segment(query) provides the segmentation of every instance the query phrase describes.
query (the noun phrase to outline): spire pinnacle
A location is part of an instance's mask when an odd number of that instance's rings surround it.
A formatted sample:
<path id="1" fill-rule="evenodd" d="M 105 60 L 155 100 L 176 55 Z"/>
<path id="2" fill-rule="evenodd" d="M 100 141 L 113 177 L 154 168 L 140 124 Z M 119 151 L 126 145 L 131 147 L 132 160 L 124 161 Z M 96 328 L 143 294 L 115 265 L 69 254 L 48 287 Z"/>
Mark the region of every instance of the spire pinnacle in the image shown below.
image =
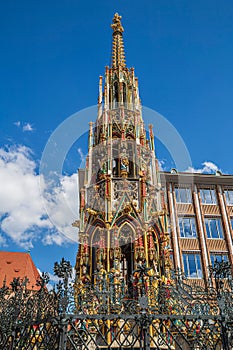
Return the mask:
<path id="1" fill-rule="evenodd" d="M 123 40 L 123 36 L 122 34 L 124 30 L 122 25 L 121 23 L 121 19 L 122 17 L 117 13 L 115 13 L 111 26 L 113 30 L 113 34 L 112 53 L 112 67 L 115 68 L 120 66 L 124 67 L 126 66 L 125 61 L 124 45 Z"/>

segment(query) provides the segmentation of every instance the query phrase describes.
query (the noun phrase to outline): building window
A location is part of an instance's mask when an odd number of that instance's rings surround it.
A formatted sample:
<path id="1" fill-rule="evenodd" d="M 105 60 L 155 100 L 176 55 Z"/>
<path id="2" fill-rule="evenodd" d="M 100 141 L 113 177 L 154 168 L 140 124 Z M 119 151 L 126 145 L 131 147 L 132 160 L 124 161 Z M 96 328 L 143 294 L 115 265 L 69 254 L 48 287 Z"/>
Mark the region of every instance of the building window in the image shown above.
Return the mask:
<path id="1" fill-rule="evenodd" d="M 212 253 L 214 254 L 210 254 L 211 264 L 213 266 L 215 265 L 213 264 L 217 261 L 218 262 L 223 262 L 221 261 L 228 262 L 228 258 L 227 254 L 219 253 Z"/>
<path id="2" fill-rule="evenodd" d="M 231 218 L 230 222 L 231 220 L 231 228 L 233 231 L 233 218 Z"/>
<path id="3" fill-rule="evenodd" d="M 203 204 L 217 204 L 216 193 L 214 189 L 200 189 L 201 200 Z"/>
<path id="4" fill-rule="evenodd" d="M 233 205 L 233 190 L 226 189 L 225 191 L 224 189 L 224 191 L 226 198 L 227 205 Z"/>
<path id="5" fill-rule="evenodd" d="M 197 236 L 196 224 L 195 219 L 194 217 L 179 217 L 179 222 L 180 236 L 183 238 L 196 238 Z"/>
<path id="6" fill-rule="evenodd" d="M 175 188 L 176 201 L 179 203 L 192 203 L 191 189 L 189 188 L 184 188 L 178 187 L 180 188 Z"/>
<path id="7" fill-rule="evenodd" d="M 203 275 L 202 274 L 201 261 L 200 254 L 194 253 L 183 253 L 183 260 L 184 270 L 186 277 L 193 278 L 202 278 Z"/>
<path id="8" fill-rule="evenodd" d="M 208 238 L 219 239 L 223 239 L 223 232 L 222 228 L 221 219 L 215 218 L 210 218 L 212 219 L 206 218 L 205 219 L 205 224 L 207 235 Z"/>

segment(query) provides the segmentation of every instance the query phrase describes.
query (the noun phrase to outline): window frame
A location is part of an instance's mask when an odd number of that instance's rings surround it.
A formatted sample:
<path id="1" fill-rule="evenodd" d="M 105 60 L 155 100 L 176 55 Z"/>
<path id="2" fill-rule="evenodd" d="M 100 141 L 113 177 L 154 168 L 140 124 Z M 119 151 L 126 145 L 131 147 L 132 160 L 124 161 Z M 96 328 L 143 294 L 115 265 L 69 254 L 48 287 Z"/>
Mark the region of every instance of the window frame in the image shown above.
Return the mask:
<path id="1" fill-rule="evenodd" d="M 225 196 L 226 200 L 226 204 L 229 206 L 233 206 L 233 189 L 231 188 L 225 188 L 224 191 Z M 230 194 L 228 193 L 232 193 L 232 195 Z"/>
<path id="2" fill-rule="evenodd" d="M 201 254 L 198 250 L 198 252 L 191 252 L 186 251 L 188 252 L 182 252 L 182 256 L 184 271 L 185 276 L 190 279 L 203 279 L 203 271 L 201 258 Z M 192 256 L 193 256 L 193 260 L 195 267 L 196 272 L 194 276 L 192 271 L 192 273 L 190 273 L 190 264 L 192 261 L 190 258 Z M 199 268 L 200 266 L 200 270 Z M 189 259 L 188 258 L 189 256 Z"/>
<path id="3" fill-rule="evenodd" d="M 230 229 L 233 230 L 233 217 L 230 217 Z"/>
<path id="4" fill-rule="evenodd" d="M 179 228 L 180 238 L 197 239 L 198 237 L 197 233 L 198 235 L 197 229 L 196 220 L 194 216 L 179 216 L 178 219 Z M 186 236 L 185 231 L 185 223 L 183 223 L 187 220 L 189 220 L 189 226 L 191 234 L 190 236 Z M 181 227 L 182 225 L 182 229 L 181 231 Z M 195 234 L 192 233 L 196 232 L 195 233 Z M 194 227 L 194 231 L 193 229 Z"/>
<path id="5" fill-rule="evenodd" d="M 215 261 L 220 262 L 225 261 L 223 262 L 228 262 L 229 260 L 227 252 L 210 252 L 210 259 L 211 265 L 209 265 L 213 267 L 215 262 Z M 212 259 L 216 256 L 217 257 L 223 257 L 225 258 L 220 260 L 216 259 Z"/>
<path id="6" fill-rule="evenodd" d="M 199 190 L 201 201 L 202 204 L 207 205 L 216 205 L 218 204 L 217 197 L 217 193 L 215 188 L 200 187 Z M 207 191 L 209 191 L 209 195 L 208 197 Z M 212 198 L 211 199 L 209 202 L 208 198 Z M 214 197 L 213 195 L 214 193 Z"/>
<path id="7" fill-rule="evenodd" d="M 191 187 L 189 187 L 175 186 L 174 191 L 175 189 L 175 193 L 176 203 L 191 204 L 193 203 L 192 196 L 192 194 Z M 182 197 L 186 197 L 185 201 L 181 201 Z M 186 192 L 183 194 L 181 194 L 181 190 L 182 191 Z"/>
<path id="8" fill-rule="evenodd" d="M 221 217 L 204 217 L 204 221 L 206 233 L 207 239 L 224 239 L 224 232 Z M 218 235 L 218 237 L 213 237 L 213 234 L 211 226 L 211 221 L 213 221 L 217 222 L 216 226 Z M 219 229 L 220 227 L 220 231 Z"/>

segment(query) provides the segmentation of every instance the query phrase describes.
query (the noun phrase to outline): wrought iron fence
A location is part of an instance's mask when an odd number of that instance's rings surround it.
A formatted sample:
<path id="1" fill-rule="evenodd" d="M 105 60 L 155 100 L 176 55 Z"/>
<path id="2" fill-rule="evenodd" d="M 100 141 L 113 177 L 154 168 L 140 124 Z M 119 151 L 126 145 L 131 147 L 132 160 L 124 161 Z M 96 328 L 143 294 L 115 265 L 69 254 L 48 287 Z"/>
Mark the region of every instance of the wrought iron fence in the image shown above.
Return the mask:
<path id="1" fill-rule="evenodd" d="M 210 282 L 208 288 L 204 289 L 189 286 L 178 272 L 174 273 L 172 284 L 160 284 L 156 288 L 152 288 L 148 279 L 146 267 L 140 266 L 139 273 L 142 283 L 136 289 L 128 290 L 122 285 L 116 287 L 111 280 L 111 276 L 103 276 L 102 280 L 94 285 L 86 285 L 84 289 L 77 291 L 76 287 L 69 281 L 71 273 L 71 265 L 63 259 L 60 264 L 56 263 L 54 271 L 61 280 L 51 291 L 47 291 L 48 275 L 44 273 L 38 282 L 39 290 L 34 292 L 27 289 L 27 278 L 23 281 L 15 279 L 9 288 L 3 285 L 0 289 L 0 350 L 42 350 L 129 349 L 149 349 L 218 350 L 222 349 L 227 350 L 233 349 L 233 293 L 231 273 L 231 266 L 225 263 L 216 263 L 210 272 Z"/>

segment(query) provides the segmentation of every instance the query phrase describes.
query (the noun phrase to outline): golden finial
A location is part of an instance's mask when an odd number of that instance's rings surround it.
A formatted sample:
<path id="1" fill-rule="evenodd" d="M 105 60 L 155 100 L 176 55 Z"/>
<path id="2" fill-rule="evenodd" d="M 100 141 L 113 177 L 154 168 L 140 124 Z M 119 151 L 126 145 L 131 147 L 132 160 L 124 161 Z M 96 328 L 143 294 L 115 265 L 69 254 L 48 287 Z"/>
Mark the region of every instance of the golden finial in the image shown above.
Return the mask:
<path id="1" fill-rule="evenodd" d="M 113 18 L 113 23 L 111 25 L 112 28 L 114 33 L 117 32 L 121 32 L 121 34 L 124 30 L 122 26 L 121 21 L 122 16 L 121 16 L 117 13 L 116 12 Z"/>
<path id="2" fill-rule="evenodd" d="M 122 17 L 117 13 L 115 13 L 111 26 L 113 30 L 113 35 L 112 54 L 112 67 L 116 68 L 120 66 L 125 67 L 125 56 L 124 49 L 123 38 L 122 34 L 124 30 L 122 25 L 121 23 L 121 19 Z"/>

